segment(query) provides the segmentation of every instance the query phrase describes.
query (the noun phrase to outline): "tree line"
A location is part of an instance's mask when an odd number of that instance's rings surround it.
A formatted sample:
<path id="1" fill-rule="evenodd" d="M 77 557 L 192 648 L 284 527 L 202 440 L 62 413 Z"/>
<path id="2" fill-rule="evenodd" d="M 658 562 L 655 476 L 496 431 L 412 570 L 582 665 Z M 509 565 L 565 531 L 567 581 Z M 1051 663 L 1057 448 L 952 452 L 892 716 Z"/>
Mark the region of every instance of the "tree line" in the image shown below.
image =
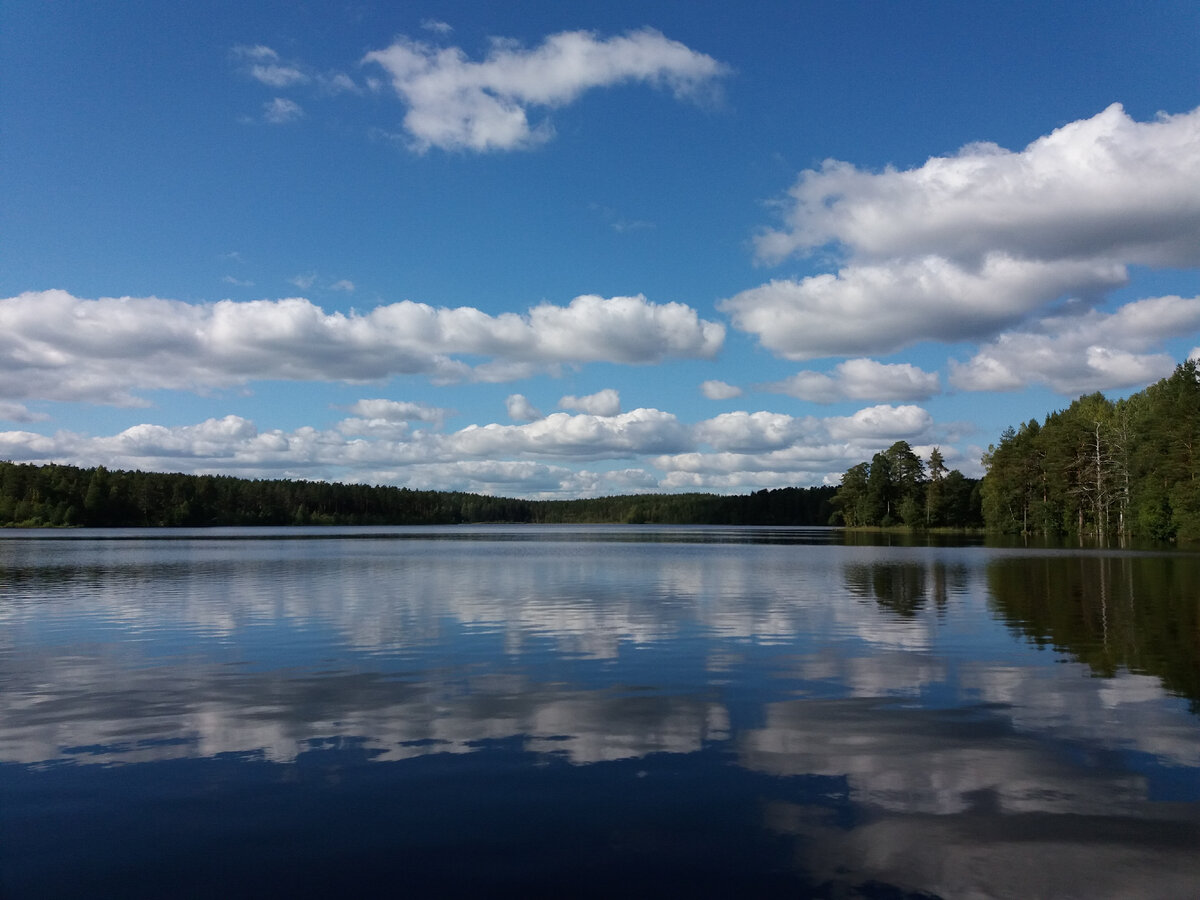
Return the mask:
<path id="1" fill-rule="evenodd" d="M 959 470 L 947 470 L 941 451 L 935 447 L 930 454 L 928 467 L 906 441 L 897 441 L 887 450 L 875 454 L 869 462 L 862 462 L 847 470 L 833 499 L 834 519 L 849 527 L 882 527 L 905 526 L 915 529 L 938 528 L 969 529 L 983 526 L 979 481 L 965 477 Z"/>
<path id="2" fill-rule="evenodd" d="M 455 492 L 413 490 L 406 488 L 279 479 L 261 480 L 212 475 L 192 475 L 0 462 L 0 526 L 48 526 L 129 527 L 247 525 L 405 525 L 493 523 L 606 523 L 771 525 L 828 525 L 835 487 L 783 488 L 734 497 L 698 493 L 631 495 L 572 500 L 528 500 Z"/>
<path id="3" fill-rule="evenodd" d="M 0 526 L 83 526 L 348 525 L 510 523 L 589 523 L 815 525 L 843 524 L 849 527 L 976 528 L 1018 534 L 1140 537 L 1160 541 L 1200 541 L 1200 370 L 1193 359 L 1178 365 L 1172 375 L 1127 398 L 1112 402 L 1099 393 L 1082 396 L 1065 409 L 1005 430 L 984 456 L 985 478 L 976 481 L 948 468 L 936 447 L 926 464 L 904 440 L 845 471 L 839 487 L 781 488 L 732 497 L 700 493 L 628 495 L 572 500 L 527 500 L 465 493 L 281 479 L 267 480 L 0 462 Z"/>
<path id="4" fill-rule="evenodd" d="M 1112 401 L 1097 393 L 1079 397 L 1066 409 L 1049 414 L 1042 423 L 1033 419 L 1017 428 L 1008 427 L 983 458 L 986 473 L 981 487 L 983 516 L 989 529 L 1002 532 L 1050 535 L 1089 535 L 1101 539 L 1132 536 L 1160 541 L 1200 541 L 1200 372 L 1194 359 L 1179 364 L 1172 375 L 1127 398 Z"/>

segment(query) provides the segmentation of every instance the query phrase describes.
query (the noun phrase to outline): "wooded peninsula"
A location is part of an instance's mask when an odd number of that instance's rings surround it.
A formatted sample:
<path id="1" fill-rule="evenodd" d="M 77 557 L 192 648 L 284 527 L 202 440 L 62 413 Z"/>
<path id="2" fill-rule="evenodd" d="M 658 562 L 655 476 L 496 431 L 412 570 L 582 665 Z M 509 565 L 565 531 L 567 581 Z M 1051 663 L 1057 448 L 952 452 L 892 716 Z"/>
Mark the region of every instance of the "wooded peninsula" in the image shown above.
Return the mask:
<path id="1" fill-rule="evenodd" d="M 938 447 L 931 451 L 927 465 L 904 440 L 845 471 L 840 486 L 790 487 L 733 496 L 700 493 L 627 495 L 567 500 L 530 500 L 454 492 L 283 479 L 268 480 L 0 462 L 0 526 L 42 526 L 391 525 L 498 523 L 587 524 L 603 523 L 882 527 L 973 529 L 1043 535 L 1129 536 L 1161 541 L 1200 541 L 1200 371 L 1195 360 L 1180 363 L 1172 375 L 1127 398 L 1112 402 L 1099 393 L 1080 397 L 1065 409 L 1005 430 L 981 460 L 987 473 L 981 481 L 947 469 Z"/>

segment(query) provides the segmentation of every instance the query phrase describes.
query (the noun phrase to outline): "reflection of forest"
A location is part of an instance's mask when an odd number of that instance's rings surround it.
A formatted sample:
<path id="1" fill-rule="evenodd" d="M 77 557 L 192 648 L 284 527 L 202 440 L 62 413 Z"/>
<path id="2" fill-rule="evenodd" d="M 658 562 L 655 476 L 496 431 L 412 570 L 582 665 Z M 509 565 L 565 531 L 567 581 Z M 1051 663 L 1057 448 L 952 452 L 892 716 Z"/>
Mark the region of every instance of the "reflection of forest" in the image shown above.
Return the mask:
<path id="1" fill-rule="evenodd" d="M 1051 645 L 1074 656 L 1102 676 L 1111 676 L 1121 669 L 1158 676 L 1168 690 L 1189 698 L 1193 712 L 1200 713 L 1200 560 L 1194 556 L 1087 555 L 1071 554 L 1003 558 L 989 564 L 987 575 L 991 604 L 1007 624 L 1041 646 Z"/>
<path id="2" fill-rule="evenodd" d="M 843 573 L 847 589 L 860 596 L 874 600 L 882 607 L 900 616 L 908 618 L 914 617 L 931 599 L 939 610 L 945 608 L 950 593 L 964 588 L 967 580 L 966 567 L 938 562 L 928 564 L 921 562 L 876 562 L 872 563 L 857 563 L 846 566 Z"/>

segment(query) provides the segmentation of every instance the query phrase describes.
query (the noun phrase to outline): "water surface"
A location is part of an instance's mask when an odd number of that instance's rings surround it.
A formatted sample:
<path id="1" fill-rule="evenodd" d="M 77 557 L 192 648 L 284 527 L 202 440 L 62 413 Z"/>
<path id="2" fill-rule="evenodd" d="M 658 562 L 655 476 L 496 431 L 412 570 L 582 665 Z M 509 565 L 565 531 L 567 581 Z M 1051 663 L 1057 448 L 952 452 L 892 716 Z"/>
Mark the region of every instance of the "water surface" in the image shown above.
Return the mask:
<path id="1" fill-rule="evenodd" d="M 829 529 L 501 528 L 14 532 L 0 533 L 0 896 L 11 897 L 490 896 L 739 895 L 778 893 L 794 897 L 1200 897 L 1200 556 L 1178 553 L 869 544 Z"/>

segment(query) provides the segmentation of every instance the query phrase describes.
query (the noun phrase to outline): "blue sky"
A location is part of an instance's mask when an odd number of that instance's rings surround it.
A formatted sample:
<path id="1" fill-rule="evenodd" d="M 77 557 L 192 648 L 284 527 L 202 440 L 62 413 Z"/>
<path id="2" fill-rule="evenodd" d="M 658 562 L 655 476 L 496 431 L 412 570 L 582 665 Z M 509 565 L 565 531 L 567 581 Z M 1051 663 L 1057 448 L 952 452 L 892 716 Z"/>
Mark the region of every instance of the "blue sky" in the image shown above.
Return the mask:
<path id="1" fill-rule="evenodd" d="M 1162 377 L 1200 345 L 1200 9 L 1193 3 L 759 3 L 744 11 L 723 3 L 15 3 L 0 15 L 0 459 L 159 470 L 316 478 L 551 497 L 666 490 L 742 491 L 826 482 L 900 438 L 978 476 L 980 455 L 1006 425 L 1041 416 L 1094 389 L 1119 397 Z"/>

